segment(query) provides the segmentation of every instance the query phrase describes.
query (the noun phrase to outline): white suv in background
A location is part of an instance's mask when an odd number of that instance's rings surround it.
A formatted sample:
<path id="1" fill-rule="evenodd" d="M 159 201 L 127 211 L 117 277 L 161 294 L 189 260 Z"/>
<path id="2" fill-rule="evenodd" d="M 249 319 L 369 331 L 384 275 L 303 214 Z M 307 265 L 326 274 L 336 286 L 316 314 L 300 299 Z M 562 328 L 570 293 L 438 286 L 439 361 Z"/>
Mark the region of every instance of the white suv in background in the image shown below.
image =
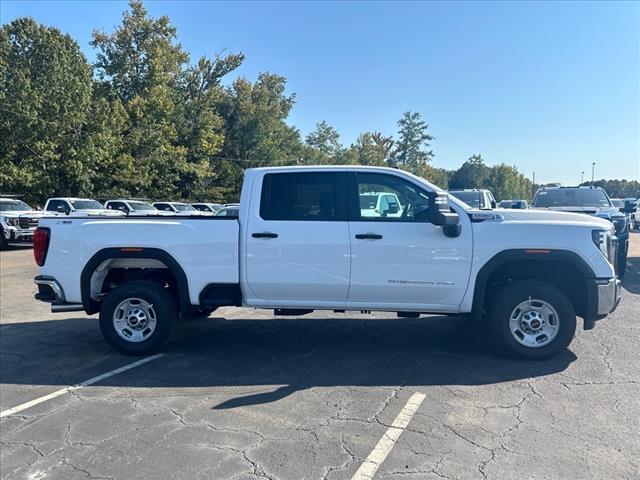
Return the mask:
<path id="1" fill-rule="evenodd" d="M 128 216 L 165 216 L 172 215 L 172 213 L 159 210 L 149 203 L 144 201 L 138 200 L 116 199 L 114 200 L 109 200 L 105 202 L 105 208 L 122 212 Z"/>
<path id="2" fill-rule="evenodd" d="M 48 198 L 44 210 L 52 215 L 88 216 L 123 216 L 124 212 L 106 209 L 102 204 L 92 199 L 67 197 Z"/>
<path id="3" fill-rule="evenodd" d="M 366 217 L 381 217 L 398 218 L 402 217 L 403 211 L 397 195 L 390 192 L 367 192 L 359 194 L 359 199 L 361 212 L 361 216 Z"/>
<path id="4" fill-rule="evenodd" d="M 168 212 L 178 215 L 187 216 L 201 216 L 208 214 L 204 212 L 201 212 L 192 206 L 186 203 L 180 202 L 156 202 L 152 204 L 156 208 L 161 211 Z"/>

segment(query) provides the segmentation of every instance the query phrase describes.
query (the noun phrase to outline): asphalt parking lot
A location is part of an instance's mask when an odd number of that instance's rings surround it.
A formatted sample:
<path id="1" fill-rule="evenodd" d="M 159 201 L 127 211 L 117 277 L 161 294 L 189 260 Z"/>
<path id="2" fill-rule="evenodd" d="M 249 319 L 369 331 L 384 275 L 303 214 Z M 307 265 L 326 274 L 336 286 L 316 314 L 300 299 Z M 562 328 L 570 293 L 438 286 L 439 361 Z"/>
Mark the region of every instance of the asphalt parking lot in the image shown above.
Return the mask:
<path id="1" fill-rule="evenodd" d="M 569 350 L 550 361 L 527 363 L 497 357 L 487 348 L 477 327 L 470 328 L 460 319 L 435 316 L 401 320 L 390 314 L 361 315 L 320 312 L 299 318 L 275 317 L 267 311 L 221 309 L 205 320 L 183 322 L 163 354 L 131 366 L 137 359 L 114 353 L 102 339 L 96 318 L 79 313 L 51 315 L 48 306 L 33 300 L 35 267 L 30 248 L 1 252 L 0 399 L 0 476 L 4 479 L 295 479 L 407 478 L 424 479 L 552 479 L 559 478 L 636 479 L 640 477 L 640 234 L 635 233 L 621 307 L 590 332 L 579 330 Z"/>

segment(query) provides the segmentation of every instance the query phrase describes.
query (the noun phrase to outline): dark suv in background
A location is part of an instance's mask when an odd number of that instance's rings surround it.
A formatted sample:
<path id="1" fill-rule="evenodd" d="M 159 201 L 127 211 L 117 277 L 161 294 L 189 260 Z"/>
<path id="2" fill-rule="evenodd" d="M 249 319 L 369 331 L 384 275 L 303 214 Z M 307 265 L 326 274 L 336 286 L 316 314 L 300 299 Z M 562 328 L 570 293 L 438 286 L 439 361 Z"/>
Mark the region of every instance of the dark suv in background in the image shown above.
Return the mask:
<path id="1" fill-rule="evenodd" d="M 627 218 L 612 202 L 605 191 L 599 187 L 584 186 L 580 187 L 543 187 L 536 192 L 532 204 L 532 208 L 542 208 L 552 210 L 586 214 L 609 220 L 613 223 L 618 241 L 617 273 L 621 277 L 625 275 L 629 236 L 629 223 Z"/>
<path id="2" fill-rule="evenodd" d="M 449 190 L 449 193 L 474 208 L 481 209 L 492 209 L 498 207 L 495 198 L 490 190 L 484 189 L 459 189 L 457 190 Z"/>

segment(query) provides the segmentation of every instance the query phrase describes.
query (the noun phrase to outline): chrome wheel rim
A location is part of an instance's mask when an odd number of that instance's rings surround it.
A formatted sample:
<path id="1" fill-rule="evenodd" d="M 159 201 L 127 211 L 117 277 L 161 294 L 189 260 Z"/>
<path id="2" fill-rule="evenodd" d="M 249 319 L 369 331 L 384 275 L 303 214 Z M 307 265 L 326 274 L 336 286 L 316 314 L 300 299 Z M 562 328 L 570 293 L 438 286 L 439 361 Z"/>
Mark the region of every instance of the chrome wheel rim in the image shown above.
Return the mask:
<path id="1" fill-rule="evenodd" d="M 514 339 L 520 344 L 530 348 L 539 348 L 547 345 L 553 341 L 559 332 L 560 320 L 556 310 L 550 303 L 537 299 L 529 299 L 516 306 L 512 312 L 510 318 L 510 331 Z"/>
<path id="2" fill-rule="evenodd" d="M 152 335 L 155 330 L 157 322 L 156 314 L 153 305 L 140 298 L 128 298 L 119 303 L 115 309 L 113 315 L 113 325 L 115 330 L 120 337 L 129 342 L 138 343 L 147 339 Z"/>

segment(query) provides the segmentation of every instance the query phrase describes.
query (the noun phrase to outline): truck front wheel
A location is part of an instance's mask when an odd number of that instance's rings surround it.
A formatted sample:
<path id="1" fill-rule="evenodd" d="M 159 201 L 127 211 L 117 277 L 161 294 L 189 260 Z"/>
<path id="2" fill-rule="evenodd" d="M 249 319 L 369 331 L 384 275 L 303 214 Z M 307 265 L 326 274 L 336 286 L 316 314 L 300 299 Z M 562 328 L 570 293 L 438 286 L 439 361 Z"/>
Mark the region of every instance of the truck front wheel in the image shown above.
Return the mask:
<path id="1" fill-rule="evenodd" d="M 105 339 L 113 348 L 127 355 L 144 355 L 156 352 L 164 346 L 170 337 L 177 314 L 177 310 L 174 297 L 167 289 L 154 282 L 141 280 L 123 283 L 111 292 L 103 302 L 100 311 L 100 328 Z"/>
<path id="2" fill-rule="evenodd" d="M 576 315 L 573 305 L 561 291 L 550 285 L 537 280 L 516 280 L 502 287 L 493 298 L 488 320 L 492 335 L 500 349 L 512 356 L 523 359 L 534 360 L 550 358 L 558 354 L 566 348 L 572 340 L 576 330 Z"/>

